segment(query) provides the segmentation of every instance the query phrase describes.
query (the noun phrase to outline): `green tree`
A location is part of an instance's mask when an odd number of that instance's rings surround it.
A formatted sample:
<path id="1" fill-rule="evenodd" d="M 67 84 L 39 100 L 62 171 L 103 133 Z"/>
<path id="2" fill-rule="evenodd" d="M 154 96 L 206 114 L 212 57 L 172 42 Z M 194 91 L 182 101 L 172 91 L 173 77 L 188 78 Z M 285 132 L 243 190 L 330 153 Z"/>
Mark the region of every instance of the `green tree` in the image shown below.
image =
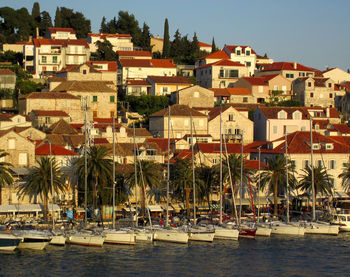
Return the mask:
<path id="1" fill-rule="evenodd" d="M 61 14 L 60 9 L 59 7 L 56 8 L 55 19 L 55 27 L 63 27 L 63 22 Z"/>
<path id="2" fill-rule="evenodd" d="M 87 151 L 87 176 L 90 192 L 92 187 L 92 194 L 93 206 L 96 210 L 97 204 L 98 193 L 102 193 L 104 187 L 111 187 L 110 185 L 112 181 L 112 161 L 109 157 L 109 148 L 104 147 L 91 146 Z M 84 189 L 85 171 L 85 160 L 83 156 L 77 160 L 76 165 L 77 170 L 76 173 L 79 177 L 79 185 L 81 185 L 82 190 Z"/>
<path id="3" fill-rule="evenodd" d="M 195 57 L 196 56 L 198 56 L 200 50 L 199 43 L 196 33 L 194 33 L 194 34 L 190 48 L 190 54 Z"/>
<path id="4" fill-rule="evenodd" d="M 100 27 L 99 32 L 102 33 L 108 33 L 108 28 L 106 22 L 106 18 L 103 16 Z"/>
<path id="5" fill-rule="evenodd" d="M 116 23 L 116 32 L 122 34 L 130 34 L 132 37 L 132 41 L 135 45 L 140 46 L 141 46 L 141 33 L 142 33 L 138 22 L 133 14 L 130 14 L 126 11 L 119 11 L 118 16 L 118 20 Z"/>
<path id="6" fill-rule="evenodd" d="M 215 170 L 216 169 L 208 166 L 200 166 L 202 167 L 197 167 L 195 171 L 196 181 L 196 197 L 199 202 L 202 202 L 207 201 L 208 205 L 209 209 L 210 207 L 210 196 L 217 187 L 218 182 L 217 179 L 217 175 Z"/>
<path id="7" fill-rule="evenodd" d="M 175 60 L 176 61 L 180 59 L 184 56 L 184 55 L 182 47 L 182 40 L 181 35 L 178 29 L 177 29 L 174 35 L 174 39 L 170 46 L 170 57 L 173 57 Z"/>
<path id="8" fill-rule="evenodd" d="M 41 83 L 37 83 L 29 79 L 26 79 L 22 80 L 18 80 L 16 83 L 16 89 L 20 94 L 25 95 L 32 92 L 37 92 L 41 91 L 42 87 L 42 85 Z"/>
<path id="9" fill-rule="evenodd" d="M 44 37 L 46 36 L 48 32 L 48 28 L 51 27 L 52 27 L 52 22 L 50 14 L 46 11 L 43 11 L 41 14 L 41 20 L 39 26 L 39 31 L 40 35 Z"/>
<path id="10" fill-rule="evenodd" d="M 286 163 L 285 159 L 283 155 L 277 155 L 277 156 L 267 159 L 267 167 L 266 171 L 262 171 L 257 178 L 260 178 L 260 187 L 262 191 L 264 190 L 268 191 L 274 195 L 274 215 L 277 216 L 278 214 L 278 196 L 279 192 L 284 193 L 287 187 L 286 184 Z M 292 163 L 288 160 L 288 175 L 289 185 L 288 183 L 289 188 L 294 188 L 296 184 L 296 180 L 294 176 L 295 169 Z"/>
<path id="11" fill-rule="evenodd" d="M 330 195 L 332 194 L 333 185 L 330 183 L 330 179 L 331 175 L 328 174 L 326 170 L 323 166 L 318 166 L 313 168 L 314 178 L 315 197 L 319 192 L 323 194 Z M 312 192 L 312 170 L 309 166 L 305 169 L 303 169 L 303 174 L 300 175 L 301 179 L 297 188 L 302 190 L 311 194 Z"/>
<path id="12" fill-rule="evenodd" d="M 13 181 L 12 175 L 11 174 L 9 170 L 9 167 L 13 166 L 9 163 L 2 161 L 6 158 L 5 157 L 9 155 L 9 154 L 0 149 L 0 204 L 1 206 L 2 192 L 2 187 L 6 185 L 11 185 Z"/>
<path id="13" fill-rule="evenodd" d="M 146 194 L 145 194 L 147 190 L 151 190 L 156 187 L 159 188 L 161 187 L 162 179 L 163 179 L 162 170 L 160 164 L 150 161 L 141 160 L 138 164 L 137 177 L 137 185 L 136 183 L 135 172 L 133 171 L 129 173 L 128 179 L 128 183 L 130 188 L 134 188 L 136 184 L 141 190 L 141 206 L 142 210 L 141 215 L 144 216 L 145 214 L 145 198 Z"/>
<path id="14" fill-rule="evenodd" d="M 35 23 L 35 27 L 39 27 L 40 25 L 41 19 L 40 6 L 38 2 L 34 2 L 31 15 L 32 15 L 33 18 Z"/>
<path id="15" fill-rule="evenodd" d="M 218 51 L 218 49 L 215 43 L 214 37 L 213 36 L 212 43 L 212 49 L 211 53 L 214 53 Z"/>
<path id="16" fill-rule="evenodd" d="M 63 192 L 66 188 L 64 178 L 55 160 L 46 157 L 42 157 L 38 162 L 38 166 L 31 168 L 29 174 L 25 178 L 24 184 L 20 186 L 19 190 L 19 194 L 22 196 L 27 195 L 31 198 L 38 196 L 40 196 L 44 203 L 44 220 L 47 221 L 48 207 L 48 201 L 49 195 L 53 195 L 53 193 Z M 52 164 L 52 169 L 53 183 L 51 186 L 51 162 Z"/>
<path id="17" fill-rule="evenodd" d="M 350 189 L 350 164 L 349 162 L 345 164 L 343 168 L 343 171 L 338 177 L 342 179 L 342 187 L 348 192 Z"/>
<path id="18" fill-rule="evenodd" d="M 113 47 L 112 45 L 109 41 L 105 39 L 104 41 L 97 41 L 96 46 L 97 44 L 96 58 L 97 60 L 106 61 L 115 61 L 117 57 L 117 55 L 115 51 L 113 51 Z"/>
<path id="19" fill-rule="evenodd" d="M 145 23 L 144 22 L 143 27 L 140 42 L 140 47 L 141 47 L 145 50 L 149 51 L 151 50 L 150 43 L 151 33 L 150 35 L 150 30 L 149 26 Z"/>
<path id="20" fill-rule="evenodd" d="M 169 28 L 168 20 L 166 17 L 164 25 L 163 47 L 162 56 L 164 58 L 168 58 L 170 54 L 170 45 Z"/>

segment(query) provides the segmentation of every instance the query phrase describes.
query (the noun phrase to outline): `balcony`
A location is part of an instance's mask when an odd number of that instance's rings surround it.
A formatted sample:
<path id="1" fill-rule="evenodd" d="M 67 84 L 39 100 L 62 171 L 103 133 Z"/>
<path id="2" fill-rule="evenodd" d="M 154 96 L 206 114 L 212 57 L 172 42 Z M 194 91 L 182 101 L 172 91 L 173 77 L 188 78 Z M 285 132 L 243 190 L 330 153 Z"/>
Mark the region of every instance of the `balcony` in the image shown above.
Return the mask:
<path id="1" fill-rule="evenodd" d="M 48 51 L 40 50 L 39 49 L 39 54 L 44 55 L 59 55 L 61 54 L 61 50 L 59 49 L 52 49 Z"/>

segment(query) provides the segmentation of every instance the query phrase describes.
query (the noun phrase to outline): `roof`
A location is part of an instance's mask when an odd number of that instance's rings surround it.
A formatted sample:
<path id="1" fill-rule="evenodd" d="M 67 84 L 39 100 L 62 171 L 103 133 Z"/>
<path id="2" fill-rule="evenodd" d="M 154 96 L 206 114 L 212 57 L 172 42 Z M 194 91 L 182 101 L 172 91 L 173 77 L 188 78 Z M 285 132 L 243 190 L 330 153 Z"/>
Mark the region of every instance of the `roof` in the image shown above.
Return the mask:
<path id="1" fill-rule="evenodd" d="M 118 53 L 119 57 L 125 56 L 129 56 L 146 57 L 152 57 L 152 56 L 151 52 L 147 51 L 117 51 L 117 55 Z"/>
<path id="2" fill-rule="evenodd" d="M 229 60 L 221 59 L 223 60 L 221 60 L 211 63 L 203 65 L 200 66 L 195 69 L 207 68 L 205 67 L 220 66 L 232 66 L 236 67 L 238 66 L 242 67 L 246 66 L 238 62 L 236 62 Z"/>
<path id="3" fill-rule="evenodd" d="M 63 119 L 62 119 L 57 122 L 53 124 L 49 127 L 49 132 L 50 130 L 51 134 L 78 134 L 78 132 L 68 123 Z"/>
<path id="4" fill-rule="evenodd" d="M 231 53 L 235 53 L 236 51 L 234 50 L 238 47 L 240 47 L 242 49 L 242 53 L 245 54 L 245 50 L 248 48 L 250 48 L 251 52 L 251 54 L 256 54 L 256 52 L 249 46 L 233 45 L 225 45 L 225 48 L 229 50 Z"/>
<path id="5" fill-rule="evenodd" d="M 203 153 L 220 153 L 220 143 L 198 143 L 195 145 L 195 149 L 200 151 Z M 225 153 L 226 153 L 226 149 L 228 154 L 239 153 L 241 153 L 241 144 L 239 143 L 225 143 L 227 144 L 223 144 L 222 152 Z"/>
<path id="6" fill-rule="evenodd" d="M 66 112 L 59 110 L 32 110 L 32 112 L 36 114 L 38 116 L 42 116 L 59 117 L 69 117 L 69 116 Z"/>
<path id="7" fill-rule="evenodd" d="M 108 81 L 65 81 L 60 84 L 51 91 L 55 92 L 62 91 L 66 91 L 85 92 L 83 91 L 90 92 L 115 92 L 117 91 L 113 89 L 106 85 L 110 82 Z"/>
<path id="8" fill-rule="evenodd" d="M 312 79 L 314 82 L 314 86 L 317 87 L 326 87 L 326 82 L 331 79 L 327 78 L 319 78 L 305 77 L 301 77 L 303 78 L 299 78 L 297 79 L 303 82 L 304 82 L 309 79 Z"/>
<path id="9" fill-rule="evenodd" d="M 170 115 L 173 116 L 191 116 L 202 117 L 206 117 L 205 115 L 185 105 L 173 104 L 175 105 L 170 106 Z M 169 112 L 168 111 L 169 107 L 168 107 L 150 115 L 150 117 L 167 117 Z"/>
<path id="10" fill-rule="evenodd" d="M 48 28 L 50 32 L 50 33 L 63 32 L 70 32 L 72 34 L 76 34 L 75 30 L 73 28 L 69 28 L 55 27 L 50 27 Z"/>
<path id="11" fill-rule="evenodd" d="M 231 108 L 235 109 L 231 106 L 227 105 L 223 106 L 218 106 L 211 109 L 208 115 L 209 117 L 209 121 L 213 120 L 215 118 L 227 110 L 227 109 Z"/>
<path id="12" fill-rule="evenodd" d="M 33 39 L 33 44 L 34 42 L 35 47 L 40 47 L 43 45 L 54 45 L 58 46 L 66 47 L 69 45 L 78 45 L 83 46 L 88 49 L 89 47 L 88 43 L 87 43 L 86 39 L 69 39 L 65 40 L 59 39 Z"/>
<path id="13" fill-rule="evenodd" d="M 88 36 L 93 37 L 99 37 L 100 39 L 109 38 L 131 38 L 131 35 L 129 34 L 117 34 L 101 33 L 88 33 Z"/>
<path id="14" fill-rule="evenodd" d="M 230 59 L 229 55 L 224 51 L 222 50 L 220 51 L 218 51 L 202 57 L 198 59 Z"/>
<path id="15" fill-rule="evenodd" d="M 334 129 L 342 134 L 350 134 L 350 127 L 348 125 L 344 124 L 332 124 L 333 129 Z"/>
<path id="16" fill-rule="evenodd" d="M 135 128 L 133 131 L 133 128 L 127 128 L 126 130 L 128 137 L 133 137 L 133 133 L 135 129 L 135 137 L 151 138 L 153 137 L 151 133 L 145 128 Z"/>
<path id="17" fill-rule="evenodd" d="M 16 74 L 12 71 L 8 69 L 0 69 L 0 75 L 14 75 Z"/>
<path id="18" fill-rule="evenodd" d="M 118 155 L 123 156 L 133 156 L 134 154 L 134 150 L 135 146 L 134 143 L 118 143 Z M 156 143 L 150 142 L 145 141 L 144 143 L 138 143 L 137 146 L 139 150 L 144 149 L 155 149 L 159 153 L 161 152 L 160 149 Z"/>
<path id="19" fill-rule="evenodd" d="M 80 68 L 84 65 L 87 65 L 90 69 L 90 73 L 100 73 L 100 71 L 96 70 L 92 65 L 88 64 L 82 64 L 78 65 L 72 65 L 66 66 L 66 67 L 61 69 L 58 73 L 69 72 L 80 72 Z"/>
<path id="20" fill-rule="evenodd" d="M 79 98 L 71 94 L 63 92 L 51 91 L 53 92 L 33 92 L 29 94 L 25 95 L 22 95 L 18 98 L 23 99 L 75 99 L 80 100 Z"/>
<path id="21" fill-rule="evenodd" d="M 70 150 L 64 148 L 58 145 L 52 144 L 51 145 L 51 154 L 54 156 L 58 155 L 59 156 L 74 156 L 78 155 L 78 154 Z M 44 144 L 35 149 L 35 155 L 50 155 L 50 147 L 49 143 L 45 143 L 47 144 Z M 38 141 L 37 144 L 38 145 L 43 141 Z"/>
<path id="22" fill-rule="evenodd" d="M 268 85 L 263 78 L 257 77 L 245 77 L 241 78 L 243 79 L 252 85 L 263 86 L 268 86 Z"/>
<path id="23" fill-rule="evenodd" d="M 215 97 L 221 96 L 225 96 L 229 97 L 232 95 L 251 95 L 251 92 L 246 88 L 210 88 L 209 90 L 213 91 Z"/>
<path id="24" fill-rule="evenodd" d="M 75 148 L 77 148 L 84 144 L 85 139 L 83 135 L 78 134 L 74 135 L 70 134 L 65 135 L 63 134 L 47 134 L 47 137 L 52 143 L 53 144 L 59 145 L 64 147 L 68 145 L 69 146 Z"/>
<path id="25" fill-rule="evenodd" d="M 200 42 L 198 40 L 198 46 L 201 47 L 212 47 L 212 45 L 206 43 Z"/>
<path id="26" fill-rule="evenodd" d="M 118 66 L 117 62 L 115 61 L 87 61 L 87 64 L 93 66 L 95 70 L 103 72 L 107 71 L 110 72 L 117 72 Z M 107 70 L 101 69 L 97 66 L 102 64 L 106 64 L 108 65 L 108 69 Z"/>
<path id="27" fill-rule="evenodd" d="M 168 148 L 168 138 L 147 138 L 146 140 L 149 142 L 156 143 L 162 152 L 167 152 Z M 182 139 L 177 139 L 171 138 L 170 141 L 170 146 L 171 150 L 174 150 L 174 143 Z"/>
<path id="28" fill-rule="evenodd" d="M 120 59 L 119 61 L 122 67 L 146 67 L 165 68 L 176 68 L 176 66 L 173 61 L 172 59 Z"/>
<path id="29" fill-rule="evenodd" d="M 137 80 L 127 79 L 127 85 L 130 86 L 151 86 L 151 84 L 146 80 L 145 79 L 141 80 Z"/>
<path id="30" fill-rule="evenodd" d="M 259 107 L 260 111 L 263 113 L 266 118 L 271 119 L 277 119 L 278 112 L 283 111 L 287 112 L 287 119 L 292 119 L 292 114 L 296 111 L 300 111 L 302 114 L 302 119 L 310 119 L 309 112 L 316 111 L 321 111 L 315 117 L 319 118 L 323 118 L 327 119 L 327 109 L 329 109 L 329 114 L 330 118 L 339 118 L 339 113 L 336 108 L 324 108 L 304 107 Z"/>
<path id="31" fill-rule="evenodd" d="M 275 71 L 286 70 L 305 71 L 309 71 L 313 72 L 317 70 L 314 69 L 309 67 L 307 67 L 298 63 L 288 62 L 277 62 L 270 64 L 266 65 L 262 71 Z M 295 68 L 294 69 L 294 64 L 297 67 Z"/>
<path id="32" fill-rule="evenodd" d="M 182 76 L 148 76 L 147 80 L 148 79 L 149 79 L 155 83 L 170 84 L 192 84 L 186 77 Z"/>
<path id="33" fill-rule="evenodd" d="M 51 82 L 62 82 L 67 80 L 66 77 L 55 77 L 57 76 L 48 78 L 48 81 Z"/>
<path id="34" fill-rule="evenodd" d="M 95 144 L 109 144 L 109 141 L 105 138 L 95 138 L 93 139 L 94 143 Z"/>

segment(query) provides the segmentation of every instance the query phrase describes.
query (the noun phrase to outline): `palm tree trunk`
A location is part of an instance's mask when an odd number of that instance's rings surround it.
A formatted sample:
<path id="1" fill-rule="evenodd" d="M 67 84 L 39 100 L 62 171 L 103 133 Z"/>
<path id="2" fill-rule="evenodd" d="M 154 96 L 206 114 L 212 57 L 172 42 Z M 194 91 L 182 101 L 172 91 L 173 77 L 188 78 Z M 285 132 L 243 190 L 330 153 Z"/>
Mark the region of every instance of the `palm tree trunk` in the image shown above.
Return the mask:
<path id="1" fill-rule="evenodd" d="M 44 214 L 44 221 L 45 223 L 48 222 L 48 197 L 46 194 L 44 197 L 44 209 L 43 214 L 44 212 L 43 216 Z"/>
<path id="2" fill-rule="evenodd" d="M 94 216 L 93 216 L 95 219 L 95 211 L 97 207 L 97 193 L 98 179 L 98 175 L 96 175 L 95 178 L 95 183 L 93 191 L 93 207 L 94 211 L 93 212 Z"/>
<path id="3" fill-rule="evenodd" d="M 186 190 L 186 203 L 187 215 L 189 218 L 190 214 L 190 205 L 189 201 L 190 203 L 189 199 L 190 193 L 190 189 L 186 184 L 185 192 Z"/>
<path id="4" fill-rule="evenodd" d="M 278 214 L 278 202 L 277 204 L 278 200 L 277 196 L 278 194 L 278 177 L 276 177 L 276 180 L 274 186 L 274 215 L 277 216 Z"/>
<path id="5" fill-rule="evenodd" d="M 145 214 L 145 191 L 143 185 L 141 188 L 142 193 L 141 196 L 141 216 L 143 216 L 144 218 Z"/>
<path id="6" fill-rule="evenodd" d="M 0 185 L 0 205 L 2 205 L 2 188 Z"/>

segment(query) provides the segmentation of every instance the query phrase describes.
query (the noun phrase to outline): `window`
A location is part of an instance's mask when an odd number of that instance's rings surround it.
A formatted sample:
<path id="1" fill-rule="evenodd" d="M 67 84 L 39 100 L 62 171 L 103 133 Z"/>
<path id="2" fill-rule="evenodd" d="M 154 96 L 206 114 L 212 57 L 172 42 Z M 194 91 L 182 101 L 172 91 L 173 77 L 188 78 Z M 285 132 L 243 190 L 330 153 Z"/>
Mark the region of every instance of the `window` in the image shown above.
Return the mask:
<path id="1" fill-rule="evenodd" d="M 46 56 L 42 56 L 42 63 L 46 63 L 47 61 L 47 57 Z"/>
<path id="2" fill-rule="evenodd" d="M 294 74 L 287 73 L 286 76 L 286 78 L 294 78 Z"/>
<path id="3" fill-rule="evenodd" d="M 311 92 L 310 94 L 310 98 L 313 98 L 314 97 L 314 93 Z"/>
<path id="4" fill-rule="evenodd" d="M 247 103 L 248 101 L 248 97 L 243 97 L 243 103 Z"/>
<path id="5" fill-rule="evenodd" d="M 332 84 L 330 82 L 328 85 L 329 88 L 332 88 Z"/>
<path id="6" fill-rule="evenodd" d="M 332 150 L 333 148 L 333 144 L 331 143 L 327 143 L 326 146 L 327 151 L 328 150 Z"/>
<path id="7" fill-rule="evenodd" d="M 304 77 L 305 75 L 305 73 L 303 72 L 299 72 L 299 75 L 300 77 Z"/>
<path id="8" fill-rule="evenodd" d="M 9 139 L 8 142 L 8 149 L 15 149 L 15 139 Z"/>
<path id="9" fill-rule="evenodd" d="M 251 54 L 250 50 L 246 50 L 246 52 L 245 52 L 247 56 L 250 56 L 250 52 Z M 248 64 L 247 63 L 247 65 L 248 65 Z M 250 66 L 250 65 L 249 64 L 249 66 Z"/>
<path id="10" fill-rule="evenodd" d="M 277 134 L 278 126 L 273 126 L 273 134 Z"/>
<path id="11" fill-rule="evenodd" d="M 258 92 L 261 93 L 263 92 L 263 86 L 259 86 L 258 88 Z"/>
<path id="12" fill-rule="evenodd" d="M 213 158 L 212 162 L 213 164 L 217 164 L 217 159 L 215 158 Z"/>
<path id="13" fill-rule="evenodd" d="M 85 76 L 87 73 L 87 72 L 84 68 L 83 73 Z"/>
<path id="14" fill-rule="evenodd" d="M 57 56 L 53 56 L 52 59 L 52 63 L 55 64 L 57 63 Z"/>
<path id="15" fill-rule="evenodd" d="M 296 112 L 295 114 L 294 112 L 294 119 L 300 120 L 300 113 Z"/>
<path id="16" fill-rule="evenodd" d="M 93 102 L 97 102 L 98 98 L 97 96 L 93 96 Z"/>
<path id="17" fill-rule="evenodd" d="M 317 160 L 316 165 L 321 168 L 322 166 L 322 160 Z"/>
<path id="18" fill-rule="evenodd" d="M 166 93 L 168 93 L 168 87 L 162 87 L 162 90 L 163 94 Z"/>
<path id="19" fill-rule="evenodd" d="M 333 98 L 333 94 L 331 92 L 329 95 L 329 98 Z"/>
<path id="20" fill-rule="evenodd" d="M 310 82 L 308 82 L 308 87 L 311 87 L 312 85 L 312 83 Z"/>
<path id="21" fill-rule="evenodd" d="M 97 111 L 93 111 L 93 117 L 96 118 L 98 114 Z"/>
<path id="22" fill-rule="evenodd" d="M 319 150 L 320 148 L 320 144 L 316 143 L 313 143 L 312 146 L 313 150 Z"/>
<path id="23" fill-rule="evenodd" d="M 297 161 L 295 160 L 291 160 L 291 164 L 293 168 L 296 168 L 297 166 Z"/>
<path id="24" fill-rule="evenodd" d="M 282 111 L 278 113 L 278 118 L 281 119 L 286 119 L 286 113 Z"/>
<path id="25" fill-rule="evenodd" d="M 19 165 L 25 165 L 23 166 L 27 165 L 28 162 L 27 153 L 19 153 Z"/>
<path id="26" fill-rule="evenodd" d="M 197 91 L 194 92 L 194 97 L 197 98 L 199 98 L 199 92 Z"/>
<path id="27" fill-rule="evenodd" d="M 46 71 L 47 69 L 46 65 L 45 67 L 44 65 L 42 68 L 42 71 Z"/>
<path id="28" fill-rule="evenodd" d="M 237 70 L 231 70 L 225 69 L 221 69 L 219 75 L 220 78 L 237 78 L 239 75 L 239 71 Z"/>
<path id="29" fill-rule="evenodd" d="M 237 50 L 236 53 L 237 55 L 241 55 L 241 50 Z"/>
<path id="30" fill-rule="evenodd" d="M 229 121 L 233 121 L 234 119 L 234 114 L 229 114 Z"/>
<path id="31" fill-rule="evenodd" d="M 251 62 L 246 62 L 246 66 L 251 66 Z"/>
<path id="32" fill-rule="evenodd" d="M 53 66 L 53 71 L 57 71 L 57 67 L 55 66 Z"/>
<path id="33" fill-rule="evenodd" d="M 310 161 L 308 160 L 304 160 L 303 163 L 303 168 L 305 169 L 309 167 L 310 165 Z"/>
<path id="34" fill-rule="evenodd" d="M 235 129 L 235 135 L 240 135 L 241 134 L 241 130 L 239 129 Z"/>
<path id="35" fill-rule="evenodd" d="M 110 102 L 113 103 L 115 102 L 115 96 L 110 96 Z"/>
<path id="36" fill-rule="evenodd" d="M 329 169 L 335 169 L 336 167 L 336 161 L 334 160 L 330 160 L 329 163 Z"/>

